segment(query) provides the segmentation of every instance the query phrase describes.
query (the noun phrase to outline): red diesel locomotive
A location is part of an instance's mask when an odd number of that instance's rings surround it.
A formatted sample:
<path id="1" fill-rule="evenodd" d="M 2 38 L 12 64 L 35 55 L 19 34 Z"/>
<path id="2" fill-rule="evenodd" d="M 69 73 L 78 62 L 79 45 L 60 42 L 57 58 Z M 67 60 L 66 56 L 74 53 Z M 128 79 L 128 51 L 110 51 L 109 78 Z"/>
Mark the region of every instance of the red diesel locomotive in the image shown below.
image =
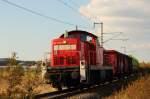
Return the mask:
<path id="1" fill-rule="evenodd" d="M 75 87 L 79 85 L 88 84 L 97 84 L 103 81 L 111 80 L 115 77 L 120 77 L 122 76 L 131 74 L 133 65 L 132 62 L 132 58 L 127 55 L 121 53 L 114 50 L 106 50 L 100 46 L 97 36 L 91 33 L 85 31 L 75 30 L 76 31 L 71 31 L 61 35 L 59 38 L 52 40 L 52 46 L 51 63 L 47 70 L 48 76 L 50 80 L 52 85 L 60 90 L 61 90 L 63 85 L 69 88 L 73 86 Z"/>

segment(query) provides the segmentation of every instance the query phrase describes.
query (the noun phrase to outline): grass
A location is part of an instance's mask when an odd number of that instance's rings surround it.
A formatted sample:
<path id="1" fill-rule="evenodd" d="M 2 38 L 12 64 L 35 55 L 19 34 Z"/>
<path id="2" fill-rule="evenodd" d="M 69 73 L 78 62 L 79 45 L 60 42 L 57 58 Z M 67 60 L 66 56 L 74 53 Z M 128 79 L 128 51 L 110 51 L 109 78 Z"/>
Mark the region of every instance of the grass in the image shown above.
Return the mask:
<path id="1" fill-rule="evenodd" d="M 34 89 L 39 91 L 39 94 L 47 93 L 51 92 L 56 91 L 56 89 L 51 87 L 49 84 L 42 84 L 36 88 L 37 89 Z"/>
<path id="2" fill-rule="evenodd" d="M 123 87 L 119 92 L 116 92 L 112 95 L 106 98 L 107 99 L 149 99 L 150 95 L 150 82 L 149 84 L 150 80 L 150 75 L 147 74 L 146 76 L 140 78 L 134 82 L 132 82 L 132 83 L 128 85 L 128 87 L 124 89 Z"/>
<path id="3" fill-rule="evenodd" d="M 25 71 L 20 71 L 23 72 L 24 72 L 22 76 L 18 76 L 19 72 L 19 71 L 17 72 L 16 70 L 13 72 L 5 68 L 6 69 L 0 69 L 0 99 L 7 98 L 11 98 L 9 97 L 8 97 L 10 92 L 8 91 L 12 89 L 13 89 L 12 92 L 11 91 L 12 97 L 13 99 L 14 97 L 14 99 L 19 97 L 21 99 L 23 97 L 29 96 L 31 94 L 33 97 L 36 94 L 40 94 L 54 91 L 56 90 L 49 85 L 50 84 L 45 84 L 41 78 L 42 77 L 40 73 L 37 73 L 31 69 L 29 69 Z M 19 80 L 18 84 L 16 84 L 16 80 Z M 15 71 L 16 73 L 18 75 L 15 75 Z M 13 85 L 13 88 L 11 86 L 9 85 Z M 10 80 L 11 77 L 11 82 Z M 12 78 L 13 76 L 13 80 Z"/>

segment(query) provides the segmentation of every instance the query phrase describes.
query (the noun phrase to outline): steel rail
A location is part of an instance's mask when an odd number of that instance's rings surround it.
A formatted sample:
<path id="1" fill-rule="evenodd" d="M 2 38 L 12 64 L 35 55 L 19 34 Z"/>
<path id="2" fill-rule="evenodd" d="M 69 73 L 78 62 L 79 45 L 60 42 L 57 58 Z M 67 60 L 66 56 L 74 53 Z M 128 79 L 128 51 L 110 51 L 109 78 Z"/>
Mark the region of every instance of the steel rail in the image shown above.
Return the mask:
<path id="1" fill-rule="evenodd" d="M 131 79 L 135 77 L 139 77 L 139 75 L 143 74 L 140 72 L 141 73 L 133 74 L 128 77 L 124 76 L 126 77 L 119 79 L 114 79 L 113 81 L 109 82 L 108 81 L 103 83 L 101 83 L 98 85 L 93 85 L 89 87 L 88 86 L 86 87 L 81 88 L 83 89 L 77 88 L 73 88 L 67 89 L 60 91 L 56 91 L 48 93 L 40 94 L 36 95 L 35 98 L 36 99 L 59 99 L 68 97 L 82 93 L 87 91 L 93 89 L 106 86 L 112 84 L 118 83 L 122 81 L 123 80 L 127 80 Z"/>

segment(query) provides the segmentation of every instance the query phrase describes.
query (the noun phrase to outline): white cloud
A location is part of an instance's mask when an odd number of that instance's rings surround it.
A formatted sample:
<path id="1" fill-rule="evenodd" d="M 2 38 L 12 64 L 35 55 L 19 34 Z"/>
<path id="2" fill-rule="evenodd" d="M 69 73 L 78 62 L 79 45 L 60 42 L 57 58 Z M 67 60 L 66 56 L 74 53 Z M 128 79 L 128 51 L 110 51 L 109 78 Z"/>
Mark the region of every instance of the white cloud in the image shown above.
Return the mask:
<path id="1" fill-rule="evenodd" d="M 91 19 L 96 17 L 98 19 L 104 22 L 109 25 L 109 24 L 116 23 L 122 24 L 124 22 L 134 22 L 141 23 L 146 20 L 148 20 L 150 16 L 149 9 L 150 9 L 149 5 L 150 1 L 146 0 L 91 0 L 89 4 L 81 6 L 80 9 L 80 13 L 81 13 L 87 17 L 87 18 L 91 18 Z"/>
<path id="2" fill-rule="evenodd" d="M 112 16 L 116 16 L 117 18 L 119 17 L 123 18 L 121 17 L 127 18 L 125 17 L 132 18 L 139 18 L 148 17 L 149 15 L 147 17 L 147 12 L 149 12 L 149 7 L 148 3 L 150 3 L 148 0 L 91 0 L 91 1 L 88 5 L 82 6 L 81 5 L 80 12 L 89 17 L 94 15 L 95 16 L 108 17 Z"/>
<path id="3" fill-rule="evenodd" d="M 150 5 L 150 0 L 90 0 L 90 2 L 86 5 L 81 6 L 80 9 L 80 13 L 91 20 L 92 21 L 100 21 L 104 22 L 104 32 L 113 32 L 117 31 L 124 32 L 127 34 L 133 33 L 135 34 L 131 36 L 133 37 L 137 37 L 139 39 L 143 39 L 142 38 L 137 36 L 142 36 L 143 34 L 148 36 L 150 37 L 149 31 L 150 31 L 149 27 L 150 25 L 150 8 L 149 3 Z"/>
<path id="4" fill-rule="evenodd" d="M 86 17 L 92 21 L 100 21 L 104 22 L 104 32 L 116 32 L 114 31 L 120 32 L 124 32 L 126 36 L 127 37 L 131 39 L 128 41 L 128 45 L 130 45 L 128 48 L 128 50 L 140 50 L 141 52 L 137 53 L 142 57 L 143 60 L 150 60 L 150 57 L 146 54 L 142 53 L 142 50 L 143 50 L 148 53 L 150 48 L 150 43 L 149 45 L 150 39 L 150 0 L 90 0 L 90 1 L 87 5 L 83 5 L 81 6 L 79 11 Z M 119 42 L 116 42 L 116 44 L 114 44 L 110 42 L 110 43 L 105 46 L 109 45 L 113 48 L 120 48 L 116 45 L 119 45 Z M 124 37 L 119 37 L 122 38 Z"/>

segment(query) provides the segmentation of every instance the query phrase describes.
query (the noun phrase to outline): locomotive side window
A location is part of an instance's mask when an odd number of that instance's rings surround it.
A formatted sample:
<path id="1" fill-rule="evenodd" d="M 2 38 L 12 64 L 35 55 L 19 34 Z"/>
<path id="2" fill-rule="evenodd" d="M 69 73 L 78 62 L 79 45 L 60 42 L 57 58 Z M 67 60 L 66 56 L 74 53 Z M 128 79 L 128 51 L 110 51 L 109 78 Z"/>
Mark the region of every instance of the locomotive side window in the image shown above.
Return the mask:
<path id="1" fill-rule="evenodd" d="M 91 42 L 92 41 L 92 37 L 88 36 L 87 37 L 87 41 Z"/>
<path id="2" fill-rule="evenodd" d="M 70 45 L 71 48 L 69 49 L 74 50 L 76 49 L 76 45 Z"/>
<path id="3" fill-rule="evenodd" d="M 59 45 L 59 50 L 69 50 L 70 49 L 70 45 Z"/>
<path id="4" fill-rule="evenodd" d="M 59 46 L 58 45 L 54 45 L 54 50 L 58 50 L 59 48 Z"/>
<path id="5" fill-rule="evenodd" d="M 76 45 L 74 44 L 70 44 L 72 45 L 54 45 L 54 50 L 76 50 Z"/>

